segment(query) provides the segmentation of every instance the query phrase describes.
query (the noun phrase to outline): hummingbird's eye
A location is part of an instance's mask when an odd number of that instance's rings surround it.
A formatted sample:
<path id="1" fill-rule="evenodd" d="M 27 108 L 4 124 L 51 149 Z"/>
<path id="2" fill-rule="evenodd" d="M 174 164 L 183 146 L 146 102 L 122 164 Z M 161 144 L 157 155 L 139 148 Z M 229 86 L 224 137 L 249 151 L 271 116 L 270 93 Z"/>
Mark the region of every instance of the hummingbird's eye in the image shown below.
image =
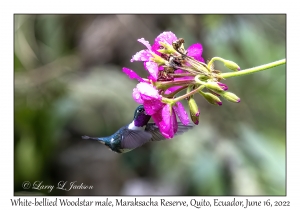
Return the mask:
<path id="1" fill-rule="evenodd" d="M 145 110 L 143 106 L 144 105 L 140 105 L 136 110 L 136 114 L 145 112 Z"/>

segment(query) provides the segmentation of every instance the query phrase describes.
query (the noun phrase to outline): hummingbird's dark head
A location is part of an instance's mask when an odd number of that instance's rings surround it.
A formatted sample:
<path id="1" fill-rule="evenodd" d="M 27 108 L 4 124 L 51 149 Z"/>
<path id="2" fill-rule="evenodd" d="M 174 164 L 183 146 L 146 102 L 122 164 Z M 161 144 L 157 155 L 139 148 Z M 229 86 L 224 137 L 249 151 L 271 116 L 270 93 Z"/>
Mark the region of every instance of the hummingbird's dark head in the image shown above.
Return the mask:
<path id="1" fill-rule="evenodd" d="M 141 105 L 137 107 L 134 114 L 134 118 L 133 118 L 135 126 L 141 127 L 147 124 L 151 117 L 151 116 L 146 114 L 145 111 L 144 107 L 145 106 Z"/>

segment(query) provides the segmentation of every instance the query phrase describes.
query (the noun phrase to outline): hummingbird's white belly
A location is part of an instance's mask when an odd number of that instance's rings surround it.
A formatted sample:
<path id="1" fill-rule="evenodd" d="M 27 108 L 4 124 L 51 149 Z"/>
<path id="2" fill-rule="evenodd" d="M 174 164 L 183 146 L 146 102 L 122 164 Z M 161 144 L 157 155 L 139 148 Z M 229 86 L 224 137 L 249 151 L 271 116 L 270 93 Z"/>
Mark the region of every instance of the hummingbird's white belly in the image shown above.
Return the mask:
<path id="1" fill-rule="evenodd" d="M 141 127 L 135 126 L 134 121 L 133 121 L 128 125 L 128 129 L 133 130 L 145 130 L 145 126 Z"/>

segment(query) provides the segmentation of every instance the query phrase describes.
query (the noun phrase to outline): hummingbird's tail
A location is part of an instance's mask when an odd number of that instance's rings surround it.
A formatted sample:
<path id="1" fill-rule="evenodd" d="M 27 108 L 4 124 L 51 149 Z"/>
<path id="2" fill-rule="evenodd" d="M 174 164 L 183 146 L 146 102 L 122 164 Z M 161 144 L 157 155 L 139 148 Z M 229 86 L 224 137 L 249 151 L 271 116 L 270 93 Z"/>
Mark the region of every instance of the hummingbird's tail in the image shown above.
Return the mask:
<path id="1" fill-rule="evenodd" d="M 102 138 L 95 137 L 91 137 L 84 135 L 86 136 L 82 136 L 82 139 L 93 140 L 95 140 L 103 144 L 105 144 L 105 140 Z"/>
<path id="2" fill-rule="evenodd" d="M 86 136 L 82 136 L 82 139 L 87 139 L 94 140 L 98 140 L 99 142 L 99 138 L 95 137 L 91 137 L 84 135 Z"/>

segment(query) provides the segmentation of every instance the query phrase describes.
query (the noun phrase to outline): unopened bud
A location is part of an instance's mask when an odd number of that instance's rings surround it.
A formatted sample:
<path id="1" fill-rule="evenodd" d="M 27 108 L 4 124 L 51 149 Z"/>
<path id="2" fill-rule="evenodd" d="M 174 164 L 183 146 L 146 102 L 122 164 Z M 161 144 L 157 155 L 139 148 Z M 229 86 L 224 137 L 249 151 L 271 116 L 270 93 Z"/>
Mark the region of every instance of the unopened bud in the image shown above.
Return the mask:
<path id="1" fill-rule="evenodd" d="M 239 103 L 240 102 L 240 98 L 233 93 L 229 92 L 224 92 L 220 95 L 226 99 L 231 102 Z"/>
<path id="2" fill-rule="evenodd" d="M 225 91 L 228 90 L 228 86 L 227 85 L 220 82 L 217 82 L 217 83 L 219 86 L 220 87 Z"/>
<path id="3" fill-rule="evenodd" d="M 207 82 L 206 84 L 205 82 L 205 87 L 218 93 L 224 92 L 225 88 L 227 91 L 228 87 L 224 84 L 219 82 Z"/>
<path id="4" fill-rule="evenodd" d="M 199 121 L 199 118 L 200 112 L 196 103 L 195 99 L 192 97 L 191 96 L 188 100 L 188 103 L 190 111 L 190 116 L 192 120 L 194 123 L 194 124 L 198 125 Z"/>
<path id="5" fill-rule="evenodd" d="M 233 70 L 234 71 L 239 71 L 240 69 L 240 67 L 234 62 L 229 60 L 225 60 L 224 58 L 224 66 L 228 68 L 229 69 Z"/>
<path id="6" fill-rule="evenodd" d="M 219 97 L 211 93 L 200 92 L 201 95 L 210 103 L 214 105 L 217 105 L 221 106 L 222 104 L 222 102 L 219 98 Z"/>

